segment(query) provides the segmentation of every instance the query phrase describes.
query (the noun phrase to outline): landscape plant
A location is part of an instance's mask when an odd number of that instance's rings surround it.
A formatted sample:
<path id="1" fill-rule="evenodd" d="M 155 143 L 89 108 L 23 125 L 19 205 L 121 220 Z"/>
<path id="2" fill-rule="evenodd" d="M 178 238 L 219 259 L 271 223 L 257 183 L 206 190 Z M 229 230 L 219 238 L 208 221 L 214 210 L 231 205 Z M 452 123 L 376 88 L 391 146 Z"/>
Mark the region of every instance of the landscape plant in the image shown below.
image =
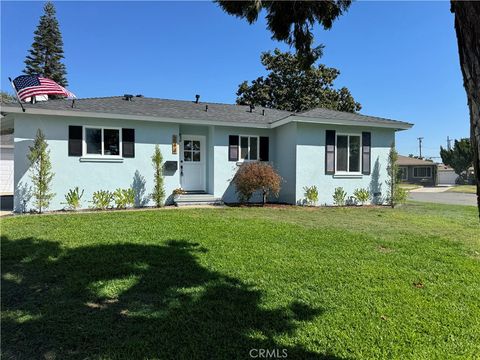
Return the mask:
<path id="1" fill-rule="evenodd" d="M 362 205 L 364 205 L 370 198 L 370 193 L 368 189 L 362 188 L 357 188 L 359 189 L 355 189 L 353 194 L 357 201 Z"/>
<path id="2" fill-rule="evenodd" d="M 394 144 L 392 144 L 388 155 L 387 174 L 388 178 L 386 182 L 388 186 L 389 191 L 387 199 L 389 205 L 393 208 L 398 204 L 404 203 L 407 198 L 407 194 L 406 190 L 400 187 L 401 177 L 401 172 L 397 163 L 398 158 L 398 154 L 395 148 Z"/>
<path id="3" fill-rule="evenodd" d="M 265 204 L 269 195 L 272 195 L 278 197 L 280 191 L 282 178 L 270 164 L 263 162 L 247 162 L 242 164 L 234 177 L 233 182 L 240 200 L 243 203 L 249 201 L 255 192 L 260 191 L 262 194 L 262 204 Z"/>
<path id="4" fill-rule="evenodd" d="M 48 208 L 51 200 L 55 195 L 55 193 L 51 192 L 51 183 L 54 176 L 50 159 L 50 151 L 44 135 L 41 129 L 38 129 L 34 141 L 33 146 L 29 146 L 30 153 L 26 156 L 30 162 L 30 175 L 33 187 L 32 195 L 34 199 L 34 204 L 39 214 L 42 213 L 45 208 Z"/>
<path id="5" fill-rule="evenodd" d="M 154 169 L 154 188 L 151 196 L 154 202 L 156 207 L 160 207 L 164 205 L 165 194 L 163 172 L 163 157 L 161 153 L 158 143 L 155 147 L 154 153 L 151 158 Z"/>
<path id="6" fill-rule="evenodd" d="M 112 200 L 113 200 L 113 193 L 107 190 L 100 190 L 93 193 L 92 200 L 93 208 L 101 210 L 105 210 L 109 208 L 110 208 Z"/>
<path id="7" fill-rule="evenodd" d="M 83 196 L 84 191 L 83 188 L 80 192 L 79 187 L 75 187 L 74 189 L 70 189 L 66 195 L 65 196 L 65 203 L 62 203 L 66 205 L 67 205 L 67 209 L 70 210 L 76 210 L 80 208 L 81 206 L 81 199 Z"/>
<path id="8" fill-rule="evenodd" d="M 344 206 L 347 193 L 344 191 L 343 187 L 336 187 L 334 191 L 333 198 L 334 204 L 338 206 Z"/>
<path id="9" fill-rule="evenodd" d="M 117 188 L 113 193 L 113 199 L 115 203 L 116 208 L 119 209 L 125 209 L 128 207 L 133 207 L 135 202 L 135 193 L 133 189 L 131 188 L 125 189 Z"/>
<path id="10" fill-rule="evenodd" d="M 318 190 L 316 186 L 314 185 L 309 187 L 307 186 L 304 187 L 304 195 L 308 205 L 316 205 L 316 204 L 318 201 Z"/>

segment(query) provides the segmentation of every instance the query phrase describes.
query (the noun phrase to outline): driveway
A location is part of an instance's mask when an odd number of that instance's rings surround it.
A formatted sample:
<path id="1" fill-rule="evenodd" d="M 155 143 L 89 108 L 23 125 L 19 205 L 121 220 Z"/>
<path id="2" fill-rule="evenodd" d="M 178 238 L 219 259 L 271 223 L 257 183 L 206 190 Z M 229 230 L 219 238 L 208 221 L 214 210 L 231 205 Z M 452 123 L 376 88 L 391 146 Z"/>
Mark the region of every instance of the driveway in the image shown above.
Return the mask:
<path id="1" fill-rule="evenodd" d="M 450 187 L 426 187 L 424 188 L 416 189 L 409 192 L 408 199 L 415 201 L 437 203 L 445 204 L 466 205 L 475 206 L 477 205 L 476 194 L 461 193 L 447 192 Z"/>

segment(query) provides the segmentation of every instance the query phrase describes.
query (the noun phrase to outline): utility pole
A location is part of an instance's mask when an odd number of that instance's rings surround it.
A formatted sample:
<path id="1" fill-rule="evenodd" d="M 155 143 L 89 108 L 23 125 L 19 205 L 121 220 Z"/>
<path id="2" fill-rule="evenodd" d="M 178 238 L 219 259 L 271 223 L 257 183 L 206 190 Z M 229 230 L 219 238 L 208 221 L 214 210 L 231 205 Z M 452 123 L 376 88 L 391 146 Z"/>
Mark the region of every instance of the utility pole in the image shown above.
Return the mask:
<path id="1" fill-rule="evenodd" d="M 451 141 L 452 141 L 449 137 L 448 135 L 447 137 L 447 149 L 450 150 L 451 150 Z"/>
<path id="2" fill-rule="evenodd" d="M 419 141 L 419 157 L 422 158 L 422 143 L 423 137 L 420 137 L 416 139 Z"/>

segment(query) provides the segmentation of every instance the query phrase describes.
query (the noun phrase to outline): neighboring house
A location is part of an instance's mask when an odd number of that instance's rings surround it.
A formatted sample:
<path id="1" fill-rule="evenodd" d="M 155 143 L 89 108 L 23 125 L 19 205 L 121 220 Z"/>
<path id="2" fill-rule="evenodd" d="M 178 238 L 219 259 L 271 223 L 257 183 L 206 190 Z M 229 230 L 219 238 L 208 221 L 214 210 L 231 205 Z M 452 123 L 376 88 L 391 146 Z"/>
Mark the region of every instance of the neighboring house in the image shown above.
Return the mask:
<path id="1" fill-rule="evenodd" d="M 455 185 L 457 180 L 458 176 L 455 172 L 450 166 L 441 163 L 437 165 L 437 181 L 438 185 Z"/>
<path id="2" fill-rule="evenodd" d="M 335 187 L 343 187 L 350 196 L 356 188 L 369 188 L 379 202 L 386 195 L 387 161 L 390 146 L 395 141 L 395 131 L 409 129 L 413 124 L 370 116 L 319 109 L 298 113 L 245 106 L 124 96 L 82 99 L 73 102 L 69 100 L 56 100 L 26 105 L 25 113 L 16 105 L 2 106 L 2 112 L 7 120 L 14 123 L 14 168 L 15 209 L 19 211 L 32 208 L 26 195 L 31 186 L 27 153 L 38 128 L 42 129 L 47 139 L 54 173 L 52 189 L 56 194 L 49 209 L 61 209 L 67 191 L 77 186 L 85 191 L 83 206 L 87 207 L 94 191 L 133 187 L 137 195 L 137 204 L 152 204 L 148 197 L 153 187 L 153 170 L 151 159 L 155 144 L 159 144 L 165 163 L 164 171 L 167 196 L 179 187 L 191 192 L 180 201 L 209 201 L 222 200 L 227 203 L 236 202 L 237 197 L 232 180 L 239 166 L 246 161 L 269 161 L 284 179 L 278 201 L 293 204 L 302 203 L 304 199 L 304 187 L 315 185 L 319 190 L 319 204 L 331 204 Z"/>
<path id="3" fill-rule="evenodd" d="M 400 155 L 399 154 L 397 163 L 399 167 L 401 174 L 401 182 L 425 185 L 426 186 L 434 186 L 438 183 L 436 182 L 437 176 L 436 172 L 437 164 L 431 161 L 424 160 Z"/>
<path id="4" fill-rule="evenodd" d="M 0 196 L 6 196 L 13 195 L 14 184 L 13 180 L 14 170 L 14 163 L 13 156 L 14 158 L 13 133 L 0 134 Z"/>

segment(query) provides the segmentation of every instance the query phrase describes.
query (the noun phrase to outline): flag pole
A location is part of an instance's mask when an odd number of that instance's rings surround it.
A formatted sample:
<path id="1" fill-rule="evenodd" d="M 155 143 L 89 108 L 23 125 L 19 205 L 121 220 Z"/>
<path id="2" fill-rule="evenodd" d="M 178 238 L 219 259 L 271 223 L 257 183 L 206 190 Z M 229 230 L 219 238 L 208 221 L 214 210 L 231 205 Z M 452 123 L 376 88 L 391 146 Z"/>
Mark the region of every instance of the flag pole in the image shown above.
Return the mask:
<path id="1" fill-rule="evenodd" d="M 16 88 L 11 78 L 9 76 L 8 78 L 15 92 L 16 96 L 18 102 L 21 107 L 22 111 L 25 112 L 25 109 L 18 96 L 18 93 Z"/>

